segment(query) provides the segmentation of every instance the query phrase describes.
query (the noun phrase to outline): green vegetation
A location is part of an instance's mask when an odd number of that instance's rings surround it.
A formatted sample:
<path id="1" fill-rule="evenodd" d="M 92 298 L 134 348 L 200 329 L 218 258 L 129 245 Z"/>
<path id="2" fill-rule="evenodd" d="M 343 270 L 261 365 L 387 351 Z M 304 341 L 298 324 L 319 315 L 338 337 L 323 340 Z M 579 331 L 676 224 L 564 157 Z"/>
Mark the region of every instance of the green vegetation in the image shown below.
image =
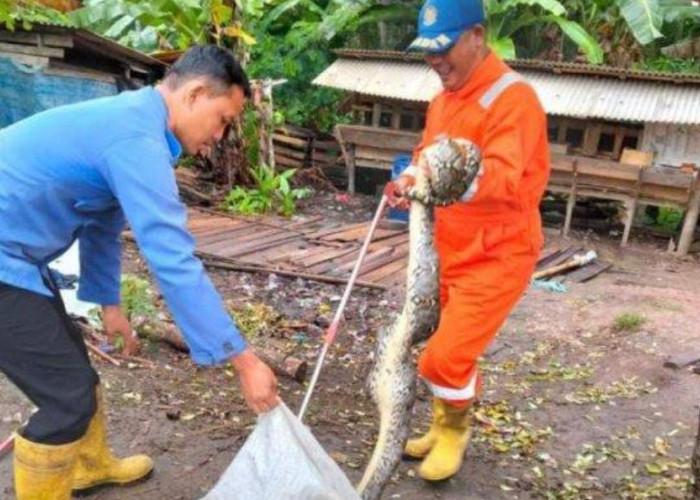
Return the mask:
<path id="1" fill-rule="evenodd" d="M 0 0 L 0 27 L 4 25 L 10 29 L 15 29 L 18 25 L 29 30 L 34 23 L 45 23 L 61 25 L 69 25 L 70 21 L 65 15 L 58 11 L 39 4 L 35 1 L 27 0 Z"/>
<path id="2" fill-rule="evenodd" d="M 612 329 L 617 332 L 628 332 L 633 333 L 639 331 L 641 327 L 645 322 L 646 320 L 643 315 L 636 313 L 623 313 L 615 318 Z"/>
<path id="3" fill-rule="evenodd" d="M 272 212 L 285 216 L 290 216 L 296 214 L 296 202 L 310 194 L 310 190 L 291 187 L 290 180 L 295 173 L 297 169 L 289 169 L 279 174 L 273 168 L 265 165 L 261 165 L 253 170 L 252 174 L 256 183 L 253 188 L 238 186 L 231 190 L 224 203 L 223 209 L 245 215 L 262 214 Z"/>
<path id="4" fill-rule="evenodd" d="M 70 13 L 70 19 L 77 26 L 89 28 L 132 48 L 147 52 L 174 50 L 183 50 L 194 44 L 210 43 L 214 41 L 222 42 L 227 38 L 235 38 L 250 42 L 251 38 L 234 18 L 234 9 L 226 4 L 225 0 L 206 0 L 202 2 L 195 0 L 153 0 L 145 2 L 140 0 L 84 0 L 82 8 Z"/>
<path id="5" fill-rule="evenodd" d="M 135 275 L 126 274 L 122 276 L 121 287 L 121 304 L 124 312 L 129 319 L 140 318 L 151 320 L 155 319 L 157 312 L 154 302 L 153 294 L 148 281 Z"/>

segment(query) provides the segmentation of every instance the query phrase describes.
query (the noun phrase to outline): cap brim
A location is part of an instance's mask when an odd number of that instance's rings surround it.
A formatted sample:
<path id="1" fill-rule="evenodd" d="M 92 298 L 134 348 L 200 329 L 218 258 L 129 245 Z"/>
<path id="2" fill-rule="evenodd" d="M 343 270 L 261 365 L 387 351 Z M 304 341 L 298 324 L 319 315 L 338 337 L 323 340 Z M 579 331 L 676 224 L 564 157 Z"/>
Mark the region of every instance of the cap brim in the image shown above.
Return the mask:
<path id="1" fill-rule="evenodd" d="M 407 47 L 406 51 L 430 53 L 442 53 L 451 49 L 465 30 L 460 30 L 460 31 L 431 34 L 424 34 L 420 35 Z"/>

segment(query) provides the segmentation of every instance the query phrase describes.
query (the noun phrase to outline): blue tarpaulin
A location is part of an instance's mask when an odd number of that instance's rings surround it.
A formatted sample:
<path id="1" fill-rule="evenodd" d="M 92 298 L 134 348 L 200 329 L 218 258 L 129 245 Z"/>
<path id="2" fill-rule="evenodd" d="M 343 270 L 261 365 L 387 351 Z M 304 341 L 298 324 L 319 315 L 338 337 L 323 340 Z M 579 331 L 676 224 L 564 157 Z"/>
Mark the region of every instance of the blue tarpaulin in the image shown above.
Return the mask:
<path id="1" fill-rule="evenodd" d="M 38 112 L 57 106 L 117 94 L 117 85 L 92 79 L 87 77 L 51 75 L 45 74 L 42 68 L 38 68 L 16 63 L 12 59 L 0 57 L 0 128 L 4 127 Z"/>

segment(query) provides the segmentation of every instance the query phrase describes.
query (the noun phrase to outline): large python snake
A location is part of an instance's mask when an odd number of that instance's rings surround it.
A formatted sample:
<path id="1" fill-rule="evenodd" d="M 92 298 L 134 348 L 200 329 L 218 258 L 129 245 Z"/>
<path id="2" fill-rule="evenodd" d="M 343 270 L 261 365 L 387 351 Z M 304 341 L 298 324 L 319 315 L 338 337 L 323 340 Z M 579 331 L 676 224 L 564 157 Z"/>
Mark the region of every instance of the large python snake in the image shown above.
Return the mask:
<path id="1" fill-rule="evenodd" d="M 416 369 L 411 358 L 411 348 L 415 343 L 428 338 L 436 328 L 439 320 L 439 295 L 438 259 L 433 242 L 434 207 L 447 205 L 458 201 L 471 185 L 479 172 L 481 161 L 480 151 L 470 142 L 462 139 L 442 139 L 423 151 L 424 164 L 429 168 L 429 174 L 419 167 L 415 184 L 407 196 L 411 199 L 409 221 L 409 254 L 407 274 L 407 292 L 402 310 L 389 327 L 379 330 L 374 363 L 369 378 L 370 393 L 379 411 L 379 432 L 374 450 L 358 488 L 363 500 L 377 500 L 399 463 L 410 430 L 410 417 L 416 391 Z"/>

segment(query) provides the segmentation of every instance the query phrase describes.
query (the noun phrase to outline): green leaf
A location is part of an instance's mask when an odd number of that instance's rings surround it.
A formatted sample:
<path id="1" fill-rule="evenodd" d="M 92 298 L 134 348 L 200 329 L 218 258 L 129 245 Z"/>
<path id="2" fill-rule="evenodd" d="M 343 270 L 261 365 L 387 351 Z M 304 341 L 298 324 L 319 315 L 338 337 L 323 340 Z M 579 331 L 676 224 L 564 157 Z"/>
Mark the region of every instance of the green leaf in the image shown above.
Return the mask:
<path id="1" fill-rule="evenodd" d="M 280 174 L 282 178 L 287 179 L 289 179 L 296 173 L 297 169 L 295 168 L 291 168 L 286 170 L 281 174 Z"/>
<path id="2" fill-rule="evenodd" d="M 512 39 L 508 37 L 504 37 L 502 38 L 489 41 L 489 46 L 500 58 L 505 59 L 516 59 L 516 52 L 514 43 Z"/>
<path id="3" fill-rule="evenodd" d="M 663 22 L 661 10 L 658 0 L 618 0 L 618 4 L 620 11 L 638 42 L 644 46 L 663 36 L 660 30 Z"/>
<path id="4" fill-rule="evenodd" d="M 576 44 L 586 55 L 589 62 L 593 64 L 602 64 L 604 60 L 604 52 L 598 41 L 581 26 L 577 23 L 558 16 L 547 16 L 545 19 L 553 23 L 557 24 L 564 34 Z"/>
<path id="5" fill-rule="evenodd" d="M 105 37 L 113 38 L 117 38 L 130 26 L 134 23 L 135 19 L 129 15 L 125 15 L 120 19 L 113 24 L 110 28 L 103 33 Z"/>
<path id="6" fill-rule="evenodd" d="M 260 27 L 260 29 L 264 31 L 267 30 L 268 26 L 282 16 L 286 12 L 298 6 L 301 0 L 286 0 L 270 11 L 266 16 Z"/>
<path id="7" fill-rule="evenodd" d="M 524 5 L 532 7 L 535 6 L 539 7 L 551 14 L 559 16 L 564 16 L 567 12 L 566 8 L 562 3 L 557 0 L 506 0 L 502 2 L 493 1 L 487 2 L 487 13 L 490 15 L 502 14 L 513 10 L 520 5 Z"/>

